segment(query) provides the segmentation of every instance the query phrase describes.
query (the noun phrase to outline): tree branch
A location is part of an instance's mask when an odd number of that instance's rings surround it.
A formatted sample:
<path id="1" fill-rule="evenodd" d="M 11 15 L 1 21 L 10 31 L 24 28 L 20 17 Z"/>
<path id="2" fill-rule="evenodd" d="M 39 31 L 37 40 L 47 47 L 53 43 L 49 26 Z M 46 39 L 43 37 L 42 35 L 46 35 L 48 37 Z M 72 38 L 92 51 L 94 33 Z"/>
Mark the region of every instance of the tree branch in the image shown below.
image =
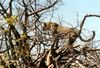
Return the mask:
<path id="1" fill-rule="evenodd" d="M 41 9 L 29 14 L 29 16 L 30 16 L 43 11 L 52 7 L 58 3 L 60 1 L 56 0 L 53 4 L 49 6 L 42 9 Z"/>

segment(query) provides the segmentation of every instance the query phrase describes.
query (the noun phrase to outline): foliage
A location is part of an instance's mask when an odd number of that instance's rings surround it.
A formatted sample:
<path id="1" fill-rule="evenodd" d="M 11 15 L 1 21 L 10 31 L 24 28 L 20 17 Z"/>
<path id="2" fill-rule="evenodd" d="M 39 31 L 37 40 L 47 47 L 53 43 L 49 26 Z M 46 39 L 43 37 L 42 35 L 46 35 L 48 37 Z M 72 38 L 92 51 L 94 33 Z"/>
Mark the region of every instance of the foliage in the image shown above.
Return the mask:
<path id="1" fill-rule="evenodd" d="M 9 25 L 13 25 L 13 23 L 17 20 L 17 16 L 13 16 L 9 17 L 5 19 Z"/>

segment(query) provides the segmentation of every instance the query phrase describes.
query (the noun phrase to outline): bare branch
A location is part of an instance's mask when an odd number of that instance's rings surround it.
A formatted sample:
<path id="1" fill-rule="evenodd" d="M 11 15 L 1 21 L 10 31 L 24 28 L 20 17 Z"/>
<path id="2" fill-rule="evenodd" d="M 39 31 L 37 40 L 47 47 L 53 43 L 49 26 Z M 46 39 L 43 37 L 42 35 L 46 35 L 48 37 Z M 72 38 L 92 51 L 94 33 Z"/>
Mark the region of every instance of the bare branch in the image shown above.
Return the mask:
<path id="1" fill-rule="evenodd" d="M 56 0 L 53 4 L 49 6 L 42 9 L 36 11 L 28 15 L 30 16 L 43 11 L 47 9 L 49 9 L 54 6 L 60 1 Z"/>

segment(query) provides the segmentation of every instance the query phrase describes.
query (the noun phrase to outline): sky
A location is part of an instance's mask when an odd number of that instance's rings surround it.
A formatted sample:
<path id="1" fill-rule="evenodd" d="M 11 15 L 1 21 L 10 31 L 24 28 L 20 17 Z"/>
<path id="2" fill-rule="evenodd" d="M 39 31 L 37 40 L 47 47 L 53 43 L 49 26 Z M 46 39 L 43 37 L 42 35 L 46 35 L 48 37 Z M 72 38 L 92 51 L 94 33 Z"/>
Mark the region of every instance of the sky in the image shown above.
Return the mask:
<path id="1" fill-rule="evenodd" d="M 76 26 L 77 22 L 77 14 L 78 16 L 79 22 L 81 22 L 85 15 L 88 14 L 96 14 L 100 15 L 100 0 L 61 0 L 63 1 L 63 5 L 61 5 L 57 11 L 56 15 L 57 13 L 57 16 L 62 16 L 64 21 L 65 21 L 71 24 Z M 91 18 L 87 18 L 87 19 L 83 27 L 88 30 L 92 31 L 93 29 L 96 33 L 96 37 L 95 38 L 96 40 L 100 40 L 100 27 L 99 29 L 100 25 L 100 18 L 93 17 Z M 64 26 L 66 23 L 63 23 Z"/>

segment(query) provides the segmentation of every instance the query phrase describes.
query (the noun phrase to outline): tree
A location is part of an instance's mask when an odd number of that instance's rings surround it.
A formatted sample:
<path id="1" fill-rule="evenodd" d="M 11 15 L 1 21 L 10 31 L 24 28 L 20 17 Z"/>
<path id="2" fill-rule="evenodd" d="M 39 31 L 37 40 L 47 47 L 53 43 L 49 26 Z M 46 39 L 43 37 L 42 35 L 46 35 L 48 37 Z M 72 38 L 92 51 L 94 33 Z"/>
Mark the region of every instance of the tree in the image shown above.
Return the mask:
<path id="1" fill-rule="evenodd" d="M 62 2 L 61 1 L 61 0 L 22 0 L 12 0 L 6 1 L 8 0 L 4 0 L 0 1 L 0 40 L 0 67 L 5 68 L 5 67 L 14 68 L 22 68 L 26 67 L 39 68 L 55 68 L 59 67 L 64 68 L 68 67 L 68 68 L 73 66 L 73 64 L 77 64 L 78 66 L 85 67 L 87 65 L 92 67 L 93 66 L 99 67 L 99 64 L 97 63 L 100 63 L 97 59 L 96 64 L 90 65 L 90 62 L 85 62 L 90 60 L 89 58 L 93 53 L 93 57 L 90 57 L 96 59 L 98 55 L 94 54 L 94 52 L 98 54 L 99 54 L 99 49 L 92 49 L 91 46 L 92 44 L 84 44 L 84 47 L 71 45 L 73 46 L 67 44 L 68 40 L 66 42 L 66 39 L 60 39 L 59 37 L 64 35 L 62 34 L 58 34 L 53 37 L 51 32 L 49 31 L 43 31 L 43 26 L 44 16 L 50 12 L 56 9 L 57 5 Z M 82 23 L 82 24 L 84 23 L 86 18 L 89 17 L 100 17 L 99 15 L 86 15 L 83 20 Z M 88 58 L 84 60 L 83 59 L 81 64 L 81 58 L 78 57 L 83 56 L 82 58 Z M 88 41 L 90 42 L 84 42 L 87 43 L 92 43 L 92 41 Z M 91 47 L 85 47 L 86 45 L 90 46 Z M 76 40 L 73 42 L 74 43 Z M 79 48 L 80 47 L 82 48 Z M 93 61 L 94 63 L 94 60 Z"/>

